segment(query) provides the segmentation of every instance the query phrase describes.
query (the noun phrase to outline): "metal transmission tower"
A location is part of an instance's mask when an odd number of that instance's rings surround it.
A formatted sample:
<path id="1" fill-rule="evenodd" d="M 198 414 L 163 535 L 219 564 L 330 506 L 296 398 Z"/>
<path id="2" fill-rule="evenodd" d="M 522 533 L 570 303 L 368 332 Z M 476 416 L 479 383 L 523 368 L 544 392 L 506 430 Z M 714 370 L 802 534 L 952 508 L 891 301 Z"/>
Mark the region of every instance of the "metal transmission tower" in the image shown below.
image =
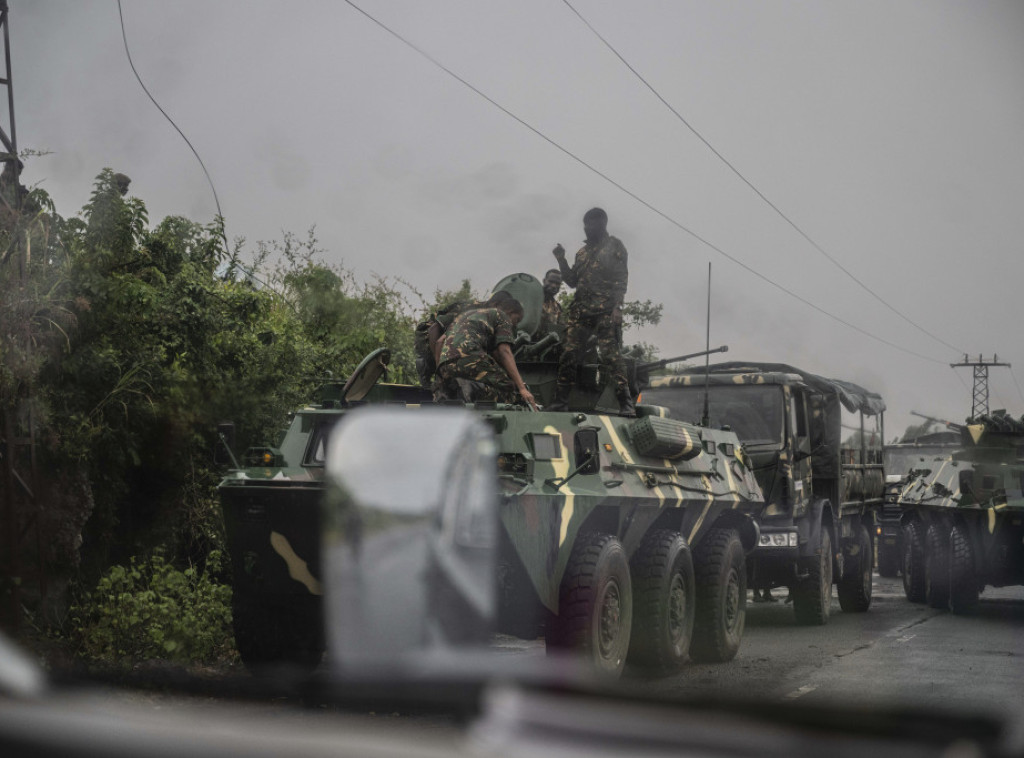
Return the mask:
<path id="1" fill-rule="evenodd" d="M 0 28 L 2 32 L 4 51 L 4 74 L 0 82 L 7 90 L 8 117 L 7 122 L 9 130 L 9 136 L 0 124 L 0 141 L 6 149 L 7 154 L 3 160 L 17 160 L 18 153 L 14 112 L 14 106 L 13 89 L 11 75 L 11 58 L 9 40 L 9 27 L 8 20 L 9 10 L 7 0 L 0 0 Z"/>
<path id="2" fill-rule="evenodd" d="M 991 361 L 984 360 L 980 354 L 976 360 L 970 360 L 966 354 L 961 362 L 950 364 L 952 368 L 963 367 L 972 367 L 974 379 L 971 418 L 976 419 L 981 415 L 987 415 L 989 411 L 989 387 L 988 382 L 989 368 L 994 366 L 1011 367 L 1010 363 L 998 361 L 998 356 L 994 354 Z"/>

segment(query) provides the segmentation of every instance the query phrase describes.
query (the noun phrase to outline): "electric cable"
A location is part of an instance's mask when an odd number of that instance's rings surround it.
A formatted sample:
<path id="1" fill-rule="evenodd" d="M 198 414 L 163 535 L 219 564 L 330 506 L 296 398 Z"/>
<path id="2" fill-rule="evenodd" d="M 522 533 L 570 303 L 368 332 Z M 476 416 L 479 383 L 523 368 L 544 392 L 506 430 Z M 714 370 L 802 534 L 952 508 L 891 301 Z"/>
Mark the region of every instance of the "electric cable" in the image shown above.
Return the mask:
<path id="1" fill-rule="evenodd" d="M 723 163 L 764 202 L 816 250 L 872 297 L 902 319 L 932 339 L 959 353 L 963 351 L 915 322 L 871 289 L 824 249 L 749 180 L 728 160 L 666 100 L 568 0 L 561 0 L 591 31 L 665 107 Z"/>
<path id="2" fill-rule="evenodd" d="M 225 255 L 231 255 L 224 219 L 219 200 L 213 180 L 197 150 L 179 127 L 160 105 L 145 85 L 134 64 L 129 48 L 124 20 L 121 0 L 117 0 L 122 37 L 129 64 L 136 79 L 145 93 L 153 104 L 174 128 L 186 143 L 198 161 L 205 175 L 213 195 L 217 211 L 217 216 L 220 221 L 220 229 L 224 247 Z M 251 279 L 264 287 L 280 296 L 291 309 L 297 312 L 296 306 L 286 297 L 257 276 L 253 270 L 246 267 L 239 261 L 235 260 L 234 264 Z"/>
<path id="3" fill-rule="evenodd" d="M 225 247 L 225 254 L 228 254 L 230 250 L 224 222 L 224 218 L 219 201 L 214 183 L 200 155 L 188 138 L 156 100 L 145 85 L 134 64 L 129 48 L 123 15 L 122 0 L 117 0 L 119 16 L 124 47 L 130 66 L 135 77 L 148 98 L 178 133 L 189 147 L 199 163 L 211 189 L 217 210 L 217 214 L 221 224 L 221 234 Z"/>
<path id="4" fill-rule="evenodd" d="M 347 4 L 377 26 L 414 51 L 509 117 L 582 166 L 606 181 L 643 206 L 704 245 L 765 282 L 823 315 L 871 339 L 905 353 L 926 361 L 942 365 L 949 363 L 922 354 L 878 336 L 835 315 L 771 279 L 735 257 L 670 216 L 566 148 L 500 104 L 414 43 L 385 24 L 350 0 L 344 0 Z"/>

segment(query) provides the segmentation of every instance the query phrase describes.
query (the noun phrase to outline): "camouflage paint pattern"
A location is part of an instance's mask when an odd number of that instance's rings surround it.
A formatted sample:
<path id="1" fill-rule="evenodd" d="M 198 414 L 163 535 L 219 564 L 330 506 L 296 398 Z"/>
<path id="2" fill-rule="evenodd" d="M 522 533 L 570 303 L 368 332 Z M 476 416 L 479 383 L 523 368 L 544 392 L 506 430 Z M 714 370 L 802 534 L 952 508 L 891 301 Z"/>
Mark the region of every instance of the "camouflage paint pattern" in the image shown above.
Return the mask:
<path id="1" fill-rule="evenodd" d="M 599 530 L 618 537 L 629 557 L 637 550 L 644 535 L 656 524 L 677 530 L 693 545 L 699 543 L 714 525 L 738 526 L 763 508 L 762 494 L 734 433 L 704 429 L 680 422 L 672 422 L 686 444 L 674 458 L 653 458 L 639 454 L 634 437 L 637 422 L 650 413 L 664 417 L 665 409 L 642 405 L 638 410 L 641 419 L 587 413 L 486 411 L 483 416 L 498 432 L 499 469 L 504 495 L 500 518 L 510 545 L 525 569 L 537 598 L 548 610 L 557 613 L 559 588 L 575 539 L 582 531 Z M 579 430 L 596 432 L 598 459 L 597 470 L 560 483 L 580 465 L 575 438 Z M 542 452 L 538 440 L 546 444 Z"/>
<path id="2" fill-rule="evenodd" d="M 903 521 L 918 520 L 926 526 L 936 522 L 946 528 L 959 523 L 968 529 L 975 553 L 975 566 L 980 582 L 995 586 L 1024 584 L 1024 447 L 1024 422 L 997 416 L 995 421 L 988 417 L 965 426 L 962 433 L 963 447 L 950 455 L 933 457 L 911 473 L 897 497 Z"/>

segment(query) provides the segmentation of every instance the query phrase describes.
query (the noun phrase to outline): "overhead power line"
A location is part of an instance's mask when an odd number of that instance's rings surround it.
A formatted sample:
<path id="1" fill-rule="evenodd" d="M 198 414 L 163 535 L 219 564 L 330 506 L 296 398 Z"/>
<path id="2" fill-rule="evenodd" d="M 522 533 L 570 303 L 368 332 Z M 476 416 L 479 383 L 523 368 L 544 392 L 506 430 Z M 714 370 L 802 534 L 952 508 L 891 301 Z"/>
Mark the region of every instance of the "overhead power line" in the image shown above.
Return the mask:
<path id="1" fill-rule="evenodd" d="M 125 50 L 129 64 L 135 77 L 148 98 L 179 134 L 193 153 L 202 169 L 211 189 L 221 224 L 221 230 L 226 254 L 230 252 L 226 231 L 224 227 L 224 219 L 214 183 L 203 161 L 198 152 L 184 133 L 161 106 L 145 85 L 134 64 L 129 48 L 123 15 L 122 4 L 121 0 L 117 0 L 121 30 Z"/>
<path id="2" fill-rule="evenodd" d="M 749 180 L 728 160 L 666 100 L 568 0 L 562 1 L 591 31 L 662 104 L 724 164 L 765 203 L 817 251 L 872 297 L 906 322 L 932 339 L 957 352 L 963 351 L 915 322 L 886 300 L 876 293 L 824 249 Z"/>
<path id="3" fill-rule="evenodd" d="M 828 311 L 771 279 L 735 257 L 670 216 L 566 148 L 503 106 L 411 41 L 357 5 L 351 0 L 344 0 L 347 4 L 370 21 L 453 78 L 506 115 L 588 170 L 605 180 L 646 208 L 704 245 L 765 282 L 823 315 L 871 339 L 905 353 L 926 361 L 942 365 L 948 362 L 927 356 L 878 336 Z"/>

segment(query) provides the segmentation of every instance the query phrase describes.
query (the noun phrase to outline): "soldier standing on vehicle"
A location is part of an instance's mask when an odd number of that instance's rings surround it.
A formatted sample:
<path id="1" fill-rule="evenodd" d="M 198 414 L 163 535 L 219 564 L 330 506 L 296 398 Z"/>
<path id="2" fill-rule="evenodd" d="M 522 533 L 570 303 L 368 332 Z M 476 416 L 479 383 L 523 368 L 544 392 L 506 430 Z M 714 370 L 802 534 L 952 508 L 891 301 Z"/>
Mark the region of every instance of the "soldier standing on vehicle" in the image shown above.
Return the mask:
<path id="1" fill-rule="evenodd" d="M 557 297 L 563 283 L 560 269 L 551 269 L 546 272 L 542 283 L 544 295 L 540 322 L 534 334 L 535 337 L 542 337 L 552 332 L 560 332 L 564 327 L 563 311 Z"/>
<path id="2" fill-rule="evenodd" d="M 559 364 L 554 403 L 548 406 L 548 410 L 568 410 L 568 399 L 587 340 L 591 334 L 596 335 L 602 373 L 606 380 L 614 384 L 621 415 L 635 417 L 635 404 L 629 389 L 625 366 L 621 353 L 622 308 L 627 287 L 627 252 L 621 241 L 607 233 L 607 213 L 599 208 L 593 208 L 584 215 L 585 245 L 579 249 L 571 268 L 567 262 L 563 245 L 557 244 L 553 251 L 565 283 L 576 290 L 574 301 L 569 308 L 563 352 Z"/>
<path id="3" fill-rule="evenodd" d="M 516 403 L 520 399 L 536 410 L 535 400 L 520 375 L 510 346 L 515 340 L 516 327 L 523 317 L 523 307 L 518 301 L 504 293 L 498 293 L 485 307 L 469 310 L 458 316 L 444 334 L 439 355 L 437 372 L 444 394 L 465 397 L 469 395 L 475 400 Z"/>

